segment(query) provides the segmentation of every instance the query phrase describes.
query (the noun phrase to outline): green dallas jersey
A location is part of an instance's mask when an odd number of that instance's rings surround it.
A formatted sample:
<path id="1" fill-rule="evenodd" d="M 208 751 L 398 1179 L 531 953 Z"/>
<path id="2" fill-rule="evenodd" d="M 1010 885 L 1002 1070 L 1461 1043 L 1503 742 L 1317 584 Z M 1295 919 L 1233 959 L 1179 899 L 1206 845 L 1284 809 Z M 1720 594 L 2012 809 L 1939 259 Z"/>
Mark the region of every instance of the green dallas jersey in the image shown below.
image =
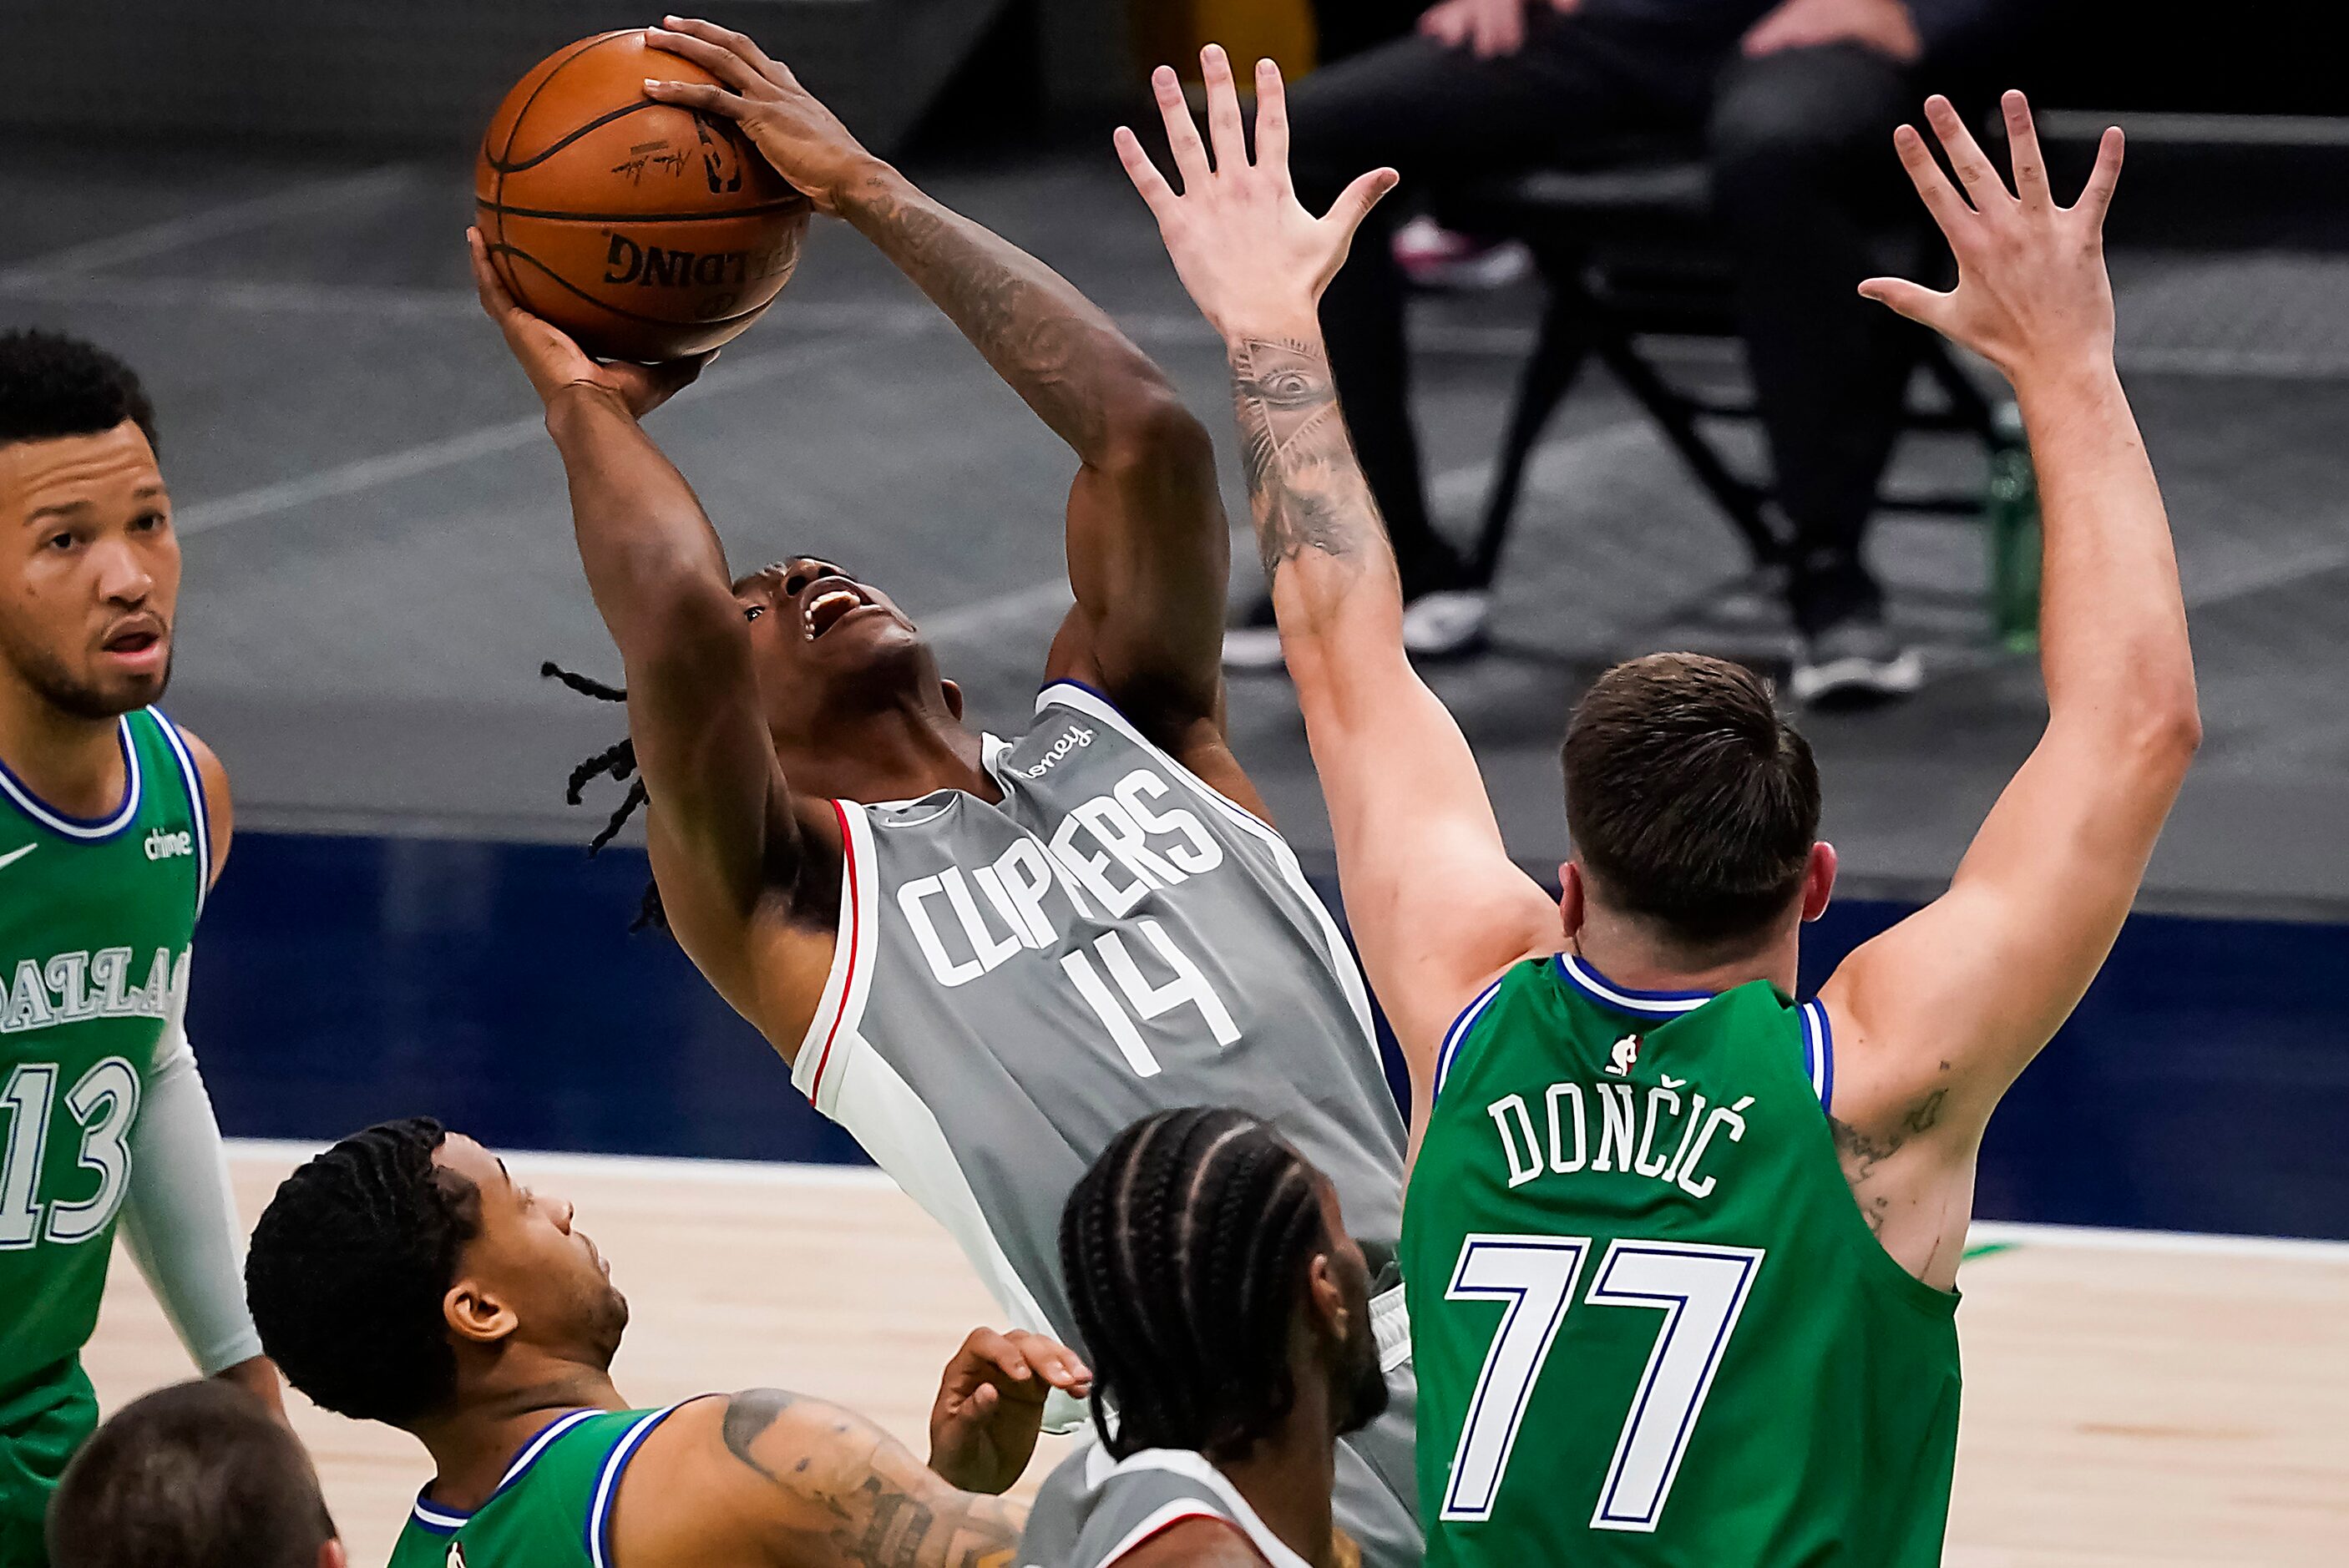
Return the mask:
<path id="1" fill-rule="evenodd" d="M 1418 1470 L 1432 1566 L 1525 1564 L 1922 1568 L 1940 1562 L 1961 1395 L 1953 1295 L 1926 1286 L 1884 1253 L 1850 1195 L 1822 1107 L 1832 1100 L 1832 1043 L 1823 1006 L 1797 1006 L 1763 981 L 1721 994 L 1627 992 L 1569 954 L 1514 967 L 1462 1015 L 1439 1054 L 1436 1098 L 1408 1191 L 1402 1249 L 1420 1392 Z"/>
<path id="2" fill-rule="evenodd" d="M 677 1407 L 649 1410 L 577 1410 L 556 1418 L 522 1448 L 490 1499 L 470 1512 L 443 1508 L 419 1495 L 389 1559 L 388 1568 L 611 1568 L 610 1521 L 622 1474 L 646 1437 Z"/>
<path id="3" fill-rule="evenodd" d="M 57 1369 L 78 1352 L 96 1325 L 118 1214 L 132 1177 L 129 1139 L 167 1018 L 180 1002 L 191 934 L 204 898 L 211 856 L 200 778 L 181 735 L 158 711 L 147 708 L 119 720 L 127 781 L 120 809 L 100 820 L 73 819 L 46 805 L 0 764 L 0 1393 Z"/>

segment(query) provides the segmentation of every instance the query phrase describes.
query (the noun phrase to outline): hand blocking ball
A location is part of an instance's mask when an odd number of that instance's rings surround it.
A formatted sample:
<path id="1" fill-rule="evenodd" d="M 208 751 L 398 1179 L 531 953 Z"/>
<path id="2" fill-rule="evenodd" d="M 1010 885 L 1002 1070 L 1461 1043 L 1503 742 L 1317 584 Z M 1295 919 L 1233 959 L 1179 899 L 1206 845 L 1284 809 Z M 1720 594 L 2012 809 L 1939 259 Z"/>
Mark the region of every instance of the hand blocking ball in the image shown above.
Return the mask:
<path id="1" fill-rule="evenodd" d="M 477 219 L 492 263 L 521 305 L 563 329 L 597 357 L 653 362 L 699 354 L 732 340 L 760 316 L 789 280 L 798 262 L 812 208 L 729 121 L 646 98 L 644 80 L 713 81 L 707 70 L 679 57 L 647 47 L 640 29 L 603 34 L 560 49 L 526 74 L 500 106 L 483 139 L 476 177 Z"/>

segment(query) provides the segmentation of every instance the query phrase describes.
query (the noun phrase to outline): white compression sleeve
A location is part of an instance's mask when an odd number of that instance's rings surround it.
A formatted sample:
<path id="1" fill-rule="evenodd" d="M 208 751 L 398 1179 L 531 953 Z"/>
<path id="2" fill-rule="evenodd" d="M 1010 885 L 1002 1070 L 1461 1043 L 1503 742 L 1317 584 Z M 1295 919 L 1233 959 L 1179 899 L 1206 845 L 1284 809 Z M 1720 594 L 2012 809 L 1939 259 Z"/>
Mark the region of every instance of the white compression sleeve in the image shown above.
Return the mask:
<path id="1" fill-rule="evenodd" d="M 182 979 L 156 1051 L 130 1139 L 132 1174 L 122 1218 L 123 1235 L 136 1263 L 158 1295 L 191 1358 L 206 1377 L 263 1353 L 244 1300 L 239 1246 L 240 1232 L 218 1123 L 184 1027 L 186 984 Z"/>

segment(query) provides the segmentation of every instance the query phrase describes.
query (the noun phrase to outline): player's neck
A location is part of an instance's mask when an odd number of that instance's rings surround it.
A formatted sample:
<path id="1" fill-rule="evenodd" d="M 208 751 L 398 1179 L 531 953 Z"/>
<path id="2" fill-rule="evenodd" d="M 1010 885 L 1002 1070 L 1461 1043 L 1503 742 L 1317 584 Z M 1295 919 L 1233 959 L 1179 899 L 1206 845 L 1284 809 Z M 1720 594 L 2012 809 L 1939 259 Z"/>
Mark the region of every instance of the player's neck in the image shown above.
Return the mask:
<path id="1" fill-rule="evenodd" d="M 1660 939 L 1645 922 L 1596 907 L 1587 907 L 1581 925 L 1570 934 L 1568 949 L 1617 986 L 1637 991 L 1679 991 L 1723 992 L 1758 979 L 1768 980 L 1791 995 L 1796 982 L 1799 923 L 1794 923 L 1758 941 L 1748 941 L 1714 950 L 1692 949 Z"/>
<path id="2" fill-rule="evenodd" d="M 431 1500 L 443 1507 L 470 1511 L 485 1501 L 495 1491 L 516 1456 L 530 1440 L 564 1414 L 582 1408 L 616 1410 L 627 1408 L 606 1373 L 575 1366 L 525 1387 L 466 1394 L 453 1416 L 418 1423 L 413 1431 L 432 1457 L 437 1472 L 429 1491 Z"/>
<path id="3" fill-rule="evenodd" d="M 828 735 L 823 751 L 802 765 L 784 758 L 785 771 L 797 793 L 871 802 L 914 799 L 941 789 L 957 789 L 991 799 L 1000 799 L 1000 790 L 983 767 L 981 738 L 951 715 L 913 707 L 888 707 L 859 716 L 853 723 Z"/>
<path id="4" fill-rule="evenodd" d="M 1247 1457 L 1217 1465 L 1274 1535 L 1316 1568 L 1330 1568 L 1334 1562 L 1332 1496 L 1335 1440 L 1330 1435 L 1326 1390 L 1299 1388 L 1297 1400 L 1278 1431 L 1255 1444 Z"/>
<path id="5" fill-rule="evenodd" d="M 126 781 L 118 717 L 92 719 L 63 711 L 26 686 L 9 671 L 0 668 L 0 760 L 42 802 L 70 816 L 96 818 L 109 815 L 120 802 Z"/>

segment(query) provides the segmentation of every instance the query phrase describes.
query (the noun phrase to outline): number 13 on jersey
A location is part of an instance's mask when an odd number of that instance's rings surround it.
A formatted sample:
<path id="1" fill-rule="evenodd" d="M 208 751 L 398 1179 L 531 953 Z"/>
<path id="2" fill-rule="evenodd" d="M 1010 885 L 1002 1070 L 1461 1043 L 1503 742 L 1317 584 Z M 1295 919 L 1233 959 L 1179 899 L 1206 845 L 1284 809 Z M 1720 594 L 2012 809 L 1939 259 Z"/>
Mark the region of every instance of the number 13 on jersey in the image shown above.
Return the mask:
<path id="1" fill-rule="evenodd" d="M 1590 1522 L 1593 1530 L 1655 1531 L 1713 1379 L 1765 1254 L 1759 1249 L 1618 1239 L 1609 1243 L 1582 1301 L 1590 1307 L 1642 1307 L 1663 1315 L 1652 1349 L 1634 1393 Z M 1502 1303 L 1503 1311 L 1475 1385 L 1452 1466 L 1441 1514 L 1447 1522 L 1488 1520 L 1506 1474 L 1530 1399 L 1570 1308 L 1595 1242 L 1588 1237 L 1479 1233 L 1465 1237 L 1446 1295 L 1447 1303 Z M 1569 1358 L 1552 1376 L 1572 1377 L 1576 1370 Z"/>

